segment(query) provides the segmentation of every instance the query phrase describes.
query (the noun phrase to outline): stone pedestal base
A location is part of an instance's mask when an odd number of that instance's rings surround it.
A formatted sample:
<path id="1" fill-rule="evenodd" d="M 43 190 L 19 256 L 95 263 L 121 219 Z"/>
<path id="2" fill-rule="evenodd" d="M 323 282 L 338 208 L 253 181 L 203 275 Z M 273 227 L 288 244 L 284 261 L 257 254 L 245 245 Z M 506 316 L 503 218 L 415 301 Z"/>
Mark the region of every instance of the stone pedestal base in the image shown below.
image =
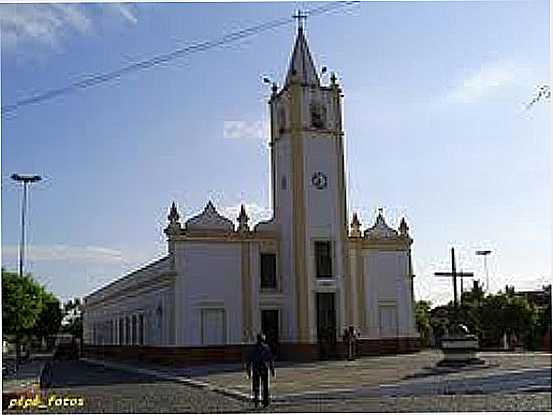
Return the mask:
<path id="1" fill-rule="evenodd" d="M 456 367 L 477 364 L 485 364 L 484 360 L 477 357 L 476 354 L 479 348 L 478 339 L 473 335 L 451 335 L 443 338 L 441 344 L 441 349 L 444 354 L 444 358 L 436 365 L 441 366 L 449 366 Z"/>

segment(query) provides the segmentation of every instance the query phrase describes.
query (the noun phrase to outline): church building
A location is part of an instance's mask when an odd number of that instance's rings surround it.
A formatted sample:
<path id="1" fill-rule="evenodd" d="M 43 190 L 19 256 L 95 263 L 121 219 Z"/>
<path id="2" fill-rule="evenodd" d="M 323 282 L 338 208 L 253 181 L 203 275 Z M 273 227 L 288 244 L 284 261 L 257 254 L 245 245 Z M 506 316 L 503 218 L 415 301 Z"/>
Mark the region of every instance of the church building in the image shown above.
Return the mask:
<path id="1" fill-rule="evenodd" d="M 232 220 L 221 215 L 210 201 L 198 215 L 181 219 L 176 203 L 171 204 L 165 231 L 169 250 L 166 256 L 86 296 L 84 304 L 84 352 L 91 355 L 129 356 L 169 362 L 192 362 L 206 360 L 237 360 L 261 331 L 277 354 L 282 359 L 314 359 L 336 356 L 343 352 L 342 334 L 350 325 L 358 332 L 358 354 L 376 354 L 418 350 L 418 334 L 415 326 L 411 239 L 405 218 L 400 219 L 397 230 L 388 225 L 380 208 L 372 225 L 364 229 L 356 214 L 347 218 L 342 91 L 333 72 L 329 84 L 322 84 L 309 50 L 304 32 L 300 25 L 283 87 L 273 84 L 269 102 L 270 120 L 270 160 L 273 216 L 270 220 L 251 225 L 243 204 L 235 226 Z"/>

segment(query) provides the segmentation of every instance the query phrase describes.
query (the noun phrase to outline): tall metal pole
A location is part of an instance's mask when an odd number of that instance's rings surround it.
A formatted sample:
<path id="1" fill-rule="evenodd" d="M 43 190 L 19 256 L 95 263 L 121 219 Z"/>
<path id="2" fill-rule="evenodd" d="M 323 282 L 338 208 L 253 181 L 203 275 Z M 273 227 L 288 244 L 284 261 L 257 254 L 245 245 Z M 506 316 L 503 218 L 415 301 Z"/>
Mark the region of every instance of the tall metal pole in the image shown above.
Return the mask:
<path id="1" fill-rule="evenodd" d="M 463 283 L 464 281 L 462 277 L 460 280 L 460 287 L 459 300 L 459 304 L 462 308 L 463 302 L 463 295 L 464 287 Z M 461 269 L 461 274 L 462 272 L 462 267 Z"/>
<path id="2" fill-rule="evenodd" d="M 23 276 L 24 268 L 25 246 L 25 224 L 27 204 L 27 184 L 34 183 L 39 181 L 43 178 L 37 175 L 24 175 L 14 174 L 10 177 L 14 180 L 22 183 L 23 187 L 23 191 L 21 213 L 21 237 L 20 241 L 19 262 L 19 274 L 21 278 Z"/>
<path id="3" fill-rule="evenodd" d="M 21 235 L 20 242 L 19 265 L 19 274 L 21 278 L 23 275 L 24 268 L 23 268 L 25 252 L 25 222 L 27 199 L 27 181 L 22 181 L 23 189 L 22 203 L 21 214 Z"/>
<path id="4" fill-rule="evenodd" d="M 478 250 L 477 252 L 476 250 L 476 255 L 483 256 L 484 258 L 484 265 L 486 276 L 486 290 L 489 294 L 490 287 L 489 286 L 489 277 L 487 263 L 487 256 L 493 251 L 489 250 Z"/>
<path id="5" fill-rule="evenodd" d="M 484 255 L 484 265 L 486 277 L 486 290 L 489 294 L 490 291 L 489 284 L 489 277 L 487 263 L 487 255 Z"/>

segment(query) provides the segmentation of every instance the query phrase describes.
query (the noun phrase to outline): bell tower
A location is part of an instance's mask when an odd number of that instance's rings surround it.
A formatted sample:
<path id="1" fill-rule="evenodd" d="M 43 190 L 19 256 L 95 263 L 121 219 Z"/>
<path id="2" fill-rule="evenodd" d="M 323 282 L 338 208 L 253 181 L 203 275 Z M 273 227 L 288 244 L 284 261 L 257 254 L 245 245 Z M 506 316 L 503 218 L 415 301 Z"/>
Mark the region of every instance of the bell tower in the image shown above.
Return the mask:
<path id="1" fill-rule="evenodd" d="M 323 86 L 311 55 L 300 19 L 294 47 L 283 86 L 279 88 L 274 84 L 269 104 L 271 124 L 271 163 L 274 219 L 280 227 L 281 243 L 280 249 L 283 286 L 290 303 L 289 337 L 300 343 L 313 343 L 320 339 L 321 333 L 335 331 L 348 320 L 342 285 L 347 273 L 346 262 L 347 225 L 343 135 L 341 111 L 341 92 L 335 74 L 331 74 L 329 84 Z M 325 299 L 325 328 L 321 327 L 321 319 L 318 294 L 322 292 L 336 296 L 333 300 Z"/>

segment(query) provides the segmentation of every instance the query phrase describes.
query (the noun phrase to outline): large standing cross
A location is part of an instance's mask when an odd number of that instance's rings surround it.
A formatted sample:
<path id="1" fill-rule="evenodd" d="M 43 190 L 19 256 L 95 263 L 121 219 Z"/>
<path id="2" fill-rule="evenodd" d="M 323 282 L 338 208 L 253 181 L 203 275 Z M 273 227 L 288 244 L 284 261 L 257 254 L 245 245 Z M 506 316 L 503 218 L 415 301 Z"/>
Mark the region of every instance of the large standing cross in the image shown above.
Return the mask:
<path id="1" fill-rule="evenodd" d="M 457 313 L 458 309 L 457 300 L 457 278 L 474 277 L 474 274 L 471 272 L 456 272 L 455 252 L 453 246 L 451 249 L 451 263 L 452 265 L 451 272 L 435 272 L 434 275 L 440 277 L 452 277 L 453 284 L 454 298 L 454 317 L 457 321 Z"/>
<path id="2" fill-rule="evenodd" d="M 297 19 L 298 25 L 298 29 L 303 29 L 303 22 L 307 19 L 308 15 L 304 13 L 299 9 L 296 14 L 295 13 L 292 17 L 295 19 Z"/>

